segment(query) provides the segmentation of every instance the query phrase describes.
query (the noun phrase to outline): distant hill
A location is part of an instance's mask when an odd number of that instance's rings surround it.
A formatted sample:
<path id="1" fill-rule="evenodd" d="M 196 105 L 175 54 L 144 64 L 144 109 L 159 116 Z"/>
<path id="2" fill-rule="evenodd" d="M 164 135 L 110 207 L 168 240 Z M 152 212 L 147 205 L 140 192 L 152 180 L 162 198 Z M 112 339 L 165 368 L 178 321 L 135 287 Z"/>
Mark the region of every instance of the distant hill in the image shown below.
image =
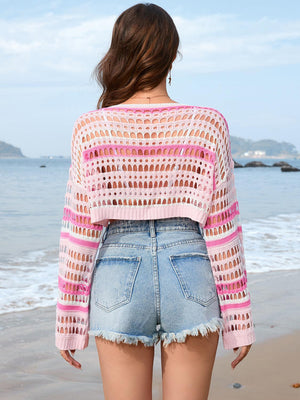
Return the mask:
<path id="1" fill-rule="evenodd" d="M 286 142 L 278 142 L 274 140 L 270 139 L 264 139 L 256 141 L 249 139 L 245 139 L 238 137 L 234 136 L 230 136 L 231 142 L 231 148 L 233 157 L 239 158 L 248 157 L 260 157 L 264 158 L 269 157 L 295 157 L 300 156 L 296 148 L 293 144 Z"/>
<path id="2" fill-rule="evenodd" d="M 25 158 L 20 149 L 14 146 L 2 141 L 0 141 L 0 158 Z"/>
<path id="3" fill-rule="evenodd" d="M 274 140 L 270 139 L 264 139 L 256 141 L 249 139 L 245 139 L 235 136 L 230 135 L 232 155 L 235 158 L 245 158 L 249 157 L 254 158 L 278 158 L 280 157 L 285 158 L 289 158 L 300 157 L 300 155 L 293 144 L 286 142 L 278 142 Z M 0 158 L 25 158 L 20 149 L 14 146 L 4 142 L 0 140 Z"/>

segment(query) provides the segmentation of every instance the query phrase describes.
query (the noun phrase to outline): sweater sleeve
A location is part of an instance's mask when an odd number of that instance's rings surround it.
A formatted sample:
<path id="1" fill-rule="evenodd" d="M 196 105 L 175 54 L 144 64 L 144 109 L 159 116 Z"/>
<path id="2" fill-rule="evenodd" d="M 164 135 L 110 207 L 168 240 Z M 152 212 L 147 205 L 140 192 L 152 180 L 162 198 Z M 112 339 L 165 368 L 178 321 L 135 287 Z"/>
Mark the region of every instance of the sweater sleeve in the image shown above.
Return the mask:
<path id="1" fill-rule="evenodd" d="M 247 274 L 245 262 L 242 230 L 234 176 L 234 163 L 232 159 L 231 148 L 228 124 L 223 116 L 218 129 L 219 134 L 216 139 L 216 146 L 213 191 L 209 214 L 203 229 L 203 235 L 206 242 L 207 250 L 209 256 L 216 285 L 223 323 L 222 336 L 224 349 L 229 349 L 245 345 L 252 344 L 255 340 L 254 328 L 252 316 L 250 296 L 247 286 Z"/>
<path id="2" fill-rule="evenodd" d="M 89 201 L 83 182 L 80 144 L 79 125 L 76 121 L 73 130 L 71 164 L 69 171 L 69 178 L 67 183 L 59 246 L 58 291 L 58 295 L 56 307 L 56 320 L 55 345 L 61 350 L 77 349 L 82 350 L 88 346 L 89 338 L 88 332 L 89 328 L 89 304 L 92 274 L 103 227 L 104 226 L 91 223 Z"/>

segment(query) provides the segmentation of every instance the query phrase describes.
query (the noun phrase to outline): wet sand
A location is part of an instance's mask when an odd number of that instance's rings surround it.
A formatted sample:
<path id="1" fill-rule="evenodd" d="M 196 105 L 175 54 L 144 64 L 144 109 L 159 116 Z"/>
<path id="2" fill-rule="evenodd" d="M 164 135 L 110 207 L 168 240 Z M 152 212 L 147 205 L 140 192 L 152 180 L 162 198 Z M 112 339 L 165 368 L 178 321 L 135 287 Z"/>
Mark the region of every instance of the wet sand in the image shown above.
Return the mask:
<path id="1" fill-rule="evenodd" d="M 224 350 L 220 339 L 212 379 L 209 400 L 229 399 L 260 400 L 277 400 L 300 399 L 300 390 L 292 387 L 292 383 L 300 383 L 300 320 L 299 315 L 300 293 L 299 287 L 300 279 L 300 270 L 275 272 L 264 274 L 248 274 L 248 283 L 251 296 L 255 327 L 256 339 L 247 357 L 232 371 L 230 364 L 236 356 L 232 350 Z M 22 312 L 4 314 L 0 316 L 1 325 L 0 330 L 1 371 L 0 397 L 6 400 L 45 400 L 104 399 L 102 388 L 100 370 L 94 337 L 90 337 L 89 347 L 82 351 L 77 351 L 74 356 L 82 365 L 82 370 L 78 370 L 68 364 L 60 355 L 54 344 L 55 320 L 55 306 Z M 153 400 L 162 400 L 161 388 L 160 348 L 158 344 L 155 348 L 155 357 L 153 375 Z M 238 389 L 233 388 L 232 384 L 237 382 L 243 385 Z"/>

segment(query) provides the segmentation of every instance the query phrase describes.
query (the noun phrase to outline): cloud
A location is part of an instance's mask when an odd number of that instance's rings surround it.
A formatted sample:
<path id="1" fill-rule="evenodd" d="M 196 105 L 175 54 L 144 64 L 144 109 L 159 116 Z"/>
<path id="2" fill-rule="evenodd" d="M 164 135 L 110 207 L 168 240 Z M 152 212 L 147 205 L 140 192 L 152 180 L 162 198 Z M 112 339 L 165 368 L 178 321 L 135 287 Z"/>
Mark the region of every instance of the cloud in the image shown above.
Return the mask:
<path id="1" fill-rule="evenodd" d="M 178 69 L 183 70 L 193 71 L 197 68 L 198 73 L 237 70 L 260 67 L 300 63 L 300 21 L 282 21 L 265 17 L 257 20 L 249 21 L 241 20 L 238 15 L 216 15 L 207 17 L 201 17 L 188 21 L 180 17 L 174 17 L 177 28 L 185 34 L 181 36 L 183 58 L 186 62 L 178 63 Z M 189 28 L 185 29 L 189 23 Z"/>
<path id="2" fill-rule="evenodd" d="M 102 56 L 101 51 L 105 52 L 110 36 L 110 32 L 115 20 L 113 16 L 94 19 L 88 19 L 74 15 L 59 16 L 49 13 L 39 18 L 23 21 L 18 20 L 0 21 L 0 71 L 1 75 L 0 83 L 6 85 L 12 84 L 49 83 L 68 83 L 88 80 L 87 76 Z"/>
<path id="3" fill-rule="evenodd" d="M 110 42 L 112 29 L 117 15 L 93 17 L 76 14 L 57 15 L 51 12 L 29 19 L 20 19 L 0 20 L 0 82 L 1 86 L 20 85 L 88 84 L 92 70 L 108 49 Z M 300 20 L 288 21 L 265 17 L 255 20 L 242 20 L 238 14 L 214 14 L 189 19 L 174 15 L 173 17 L 179 33 L 181 42 L 180 50 L 184 57 L 175 61 L 174 69 L 182 71 L 202 73 L 237 70 L 287 64 L 298 64 L 300 60 Z"/>

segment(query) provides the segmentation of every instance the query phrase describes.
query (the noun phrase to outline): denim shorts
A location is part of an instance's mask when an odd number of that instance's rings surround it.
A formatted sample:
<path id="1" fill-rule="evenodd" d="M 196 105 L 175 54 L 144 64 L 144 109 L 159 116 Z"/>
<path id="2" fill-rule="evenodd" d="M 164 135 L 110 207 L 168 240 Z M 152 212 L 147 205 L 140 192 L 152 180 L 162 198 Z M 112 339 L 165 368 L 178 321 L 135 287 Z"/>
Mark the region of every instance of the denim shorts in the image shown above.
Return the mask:
<path id="1" fill-rule="evenodd" d="M 196 221 L 183 217 L 148 220 L 114 220 L 104 229 L 93 272 L 89 306 L 89 334 L 119 343 L 137 344 L 141 342 L 146 346 L 153 346 L 161 340 L 164 347 L 173 342 L 184 342 L 187 335 L 206 335 L 210 332 L 219 331 L 223 326 L 216 287 L 202 229 Z"/>

